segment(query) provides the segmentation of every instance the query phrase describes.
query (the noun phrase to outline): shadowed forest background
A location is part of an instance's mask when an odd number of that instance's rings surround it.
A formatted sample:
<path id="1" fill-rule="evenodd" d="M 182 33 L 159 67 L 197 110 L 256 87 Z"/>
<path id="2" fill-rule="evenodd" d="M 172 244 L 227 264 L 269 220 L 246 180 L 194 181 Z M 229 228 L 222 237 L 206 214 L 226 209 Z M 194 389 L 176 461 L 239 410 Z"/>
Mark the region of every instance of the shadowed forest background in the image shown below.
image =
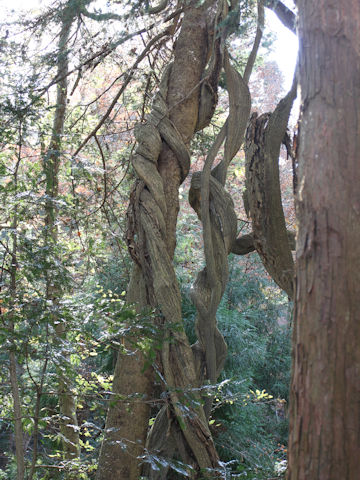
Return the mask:
<path id="1" fill-rule="evenodd" d="M 203 478 L 285 479 L 288 462 L 288 446 L 296 218 L 295 210 L 302 211 L 303 168 L 299 163 L 298 107 L 289 116 L 297 94 L 297 74 L 288 93 L 277 64 L 269 58 L 275 36 L 266 26 L 266 11 L 271 9 L 286 28 L 296 35 L 296 8 L 293 2 L 242 0 L 162 1 L 158 3 L 132 1 L 55 0 L 22 14 L 13 12 L 0 23 L 0 197 L 0 357 L 3 367 L 0 373 L 0 480 L 80 479 L 115 480 Z M 296 360 L 293 372 L 294 413 L 291 436 L 295 453 L 299 429 L 295 420 L 301 417 L 301 373 Z M 315 476 L 293 473 L 303 464 L 294 453 L 290 480 L 315 480 Z M 300 230 L 298 252 L 309 249 L 313 239 Z M 358 338 L 351 309 L 344 330 Z M 344 479 L 356 480 L 356 460 L 351 460 Z M 330 332 L 328 344 L 342 359 L 343 345 L 332 343 Z M 351 358 L 354 386 L 358 378 L 356 353 Z M 296 327 L 292 345 L 310 345 L 300 336 Z M 295 321 L 303 314 L 298 294 Z M 358 408 L 344 423 L 358 419 Z M 355 71 L 359 66 L 360 51 L 353 62 Z M 338 259 L 336 244 L 328 253 Z M 313 402 L 320 407 L 324 393 Z M 324 392 L 333 391 L 324 379 Z M 299 1 L 299 13 L 307 8 Z M 329 138 L 324 125 L 323 138 Z"/>

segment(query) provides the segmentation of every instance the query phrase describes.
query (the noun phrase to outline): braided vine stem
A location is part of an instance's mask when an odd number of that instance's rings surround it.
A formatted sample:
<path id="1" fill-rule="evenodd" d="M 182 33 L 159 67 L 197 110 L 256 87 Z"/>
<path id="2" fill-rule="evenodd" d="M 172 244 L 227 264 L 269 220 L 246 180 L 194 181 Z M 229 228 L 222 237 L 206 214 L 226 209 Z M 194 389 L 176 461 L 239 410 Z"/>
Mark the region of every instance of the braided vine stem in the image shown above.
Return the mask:
<path id="1" fill-rule="evenodd" d="M 192 398 L 189 404 L 189 389 L 199 387 L 193 360 L 192 352 L 182 325 L 181 301 L 179 288 L 166 240 L 166 203 L 162 178 L 158 170 L 157 160 L 160 154 L 163 140 L 168 145 L 178 159 L 183 180 L 189 168 L 190 157 L 187 149 L 178 131 L 169 118 L 166 100 L 168 80 L 172 67 L 170 64 L 165 73 L 158 92 L 154 100 L 152 111 L 145 125 L 139 127 L 136 132 L 136 138 L 139 146 L 133 160 L 133 166 L 140 180 L 136 184 L 134 196 L 138 200 L 132 204 L 129 213 L 129 225 L 140 234 L 137 241 L 130 243 L 131 255 L 143 272 L 148 293 L 147 302 L 160 308 L 163 321 L 174 326 L 170 331 L 168 341 L 164 342 L 161 353 L 162 369 L 166 385 L 172 416 L 181 420 L 181 431 L 200 468 L 205 469 L 216 468 L 218 460 L 199 397 L 195 390 L 190 391 Z M 144 239 L 144 244 L 140 237 Z"/>
<path id="2" fill-rule="evenodd" d="M 209 123 L 216 101 L 216 92 L 221 61 L 214 32 L 225 2 L 209 0 L 190 6 L 184 14 L 181 30 L 176 42 L 174 62 L 166 68 L 152 106 L 152 110 L 145 123 L 136 128 L 135 133 L 138 146 L 132 162 L 137 178 L 131 194 L 128 216 L 127 242 L 134 264 L 134 269 L 128 292 L 128 299 L 137 304 L 139 309 L 149 306 L 159 311 L 158 324 L 168 335 L 161 348 L 159 370 L 165 391 L 163 396 L 165 405 L 152 427 L 146 451 L 144 446 L 153 386 L 152 368 L 144 371 L 144 360 L 140 351 L 127 356 L 120 353 L 114 376 L 114 405 L 110 405 L 106 427 L 105 439 L 99 461 L 98 480 L 110 478 L 134 480 L 140 476 L 139 460 L 146 460 L 154 451 L 154 440 L 160 433 L 166 442 L 174 445 L 182 458 L 189 466 L 193 477 L 201 470 L 202 478 L 219 476 L 219 461 L 201 401 L 193 354 L 182 325 L 181 300 L 179 288 L 172 261 L 175 244 L 175 233 L 178 208 L 178 188 L 187 175 L 190 167 L 189 143 L 195 131 Z M 134 392 L 135 387 L 140 402 L 134 403 L 125 399 Z M 162 473 L 150 472 L 148 478 L 159 478 Z M 164 433 L 164 419 L 168 425 Z M 116 469 L 113 463 L 116 455 Z"/>
<path id="3" fill-rule="evenodd" d="M 248 88 L 242 77 L 231 65 L 227 54 L 224 55 L 224 63 L 229 99 L 229 116 L 213 145 L 208 155 L 202 172 L 193 174 L 190 192 L 190 202 L 201 220 L 203 225 L 203 235 L 206 266 L 199 274 L 192 288 L 191 297 L 197 309 L 196 329 L 198 340 L 193 347 L 194 354 L 197 361 L 197 368 L 200 378 L 214 385 L 225 363 L 227 349 L 224 339 L 217 327 L 216 314 L 228 280 L 228 263 L 227 259 L 236 238 L 237 220 L 232 199 L 224 187 L 227 167 L 239 149 L 243 140 L 246 124 L 250 111 L 251 101 Z M 224 140 L 225 141 L 224 158 L 216 168 L 211 171 L 213 163 Z M 211 411 L 212 395 L 207 394 L 205 398 L 205 413 L 208 419 Z"/>

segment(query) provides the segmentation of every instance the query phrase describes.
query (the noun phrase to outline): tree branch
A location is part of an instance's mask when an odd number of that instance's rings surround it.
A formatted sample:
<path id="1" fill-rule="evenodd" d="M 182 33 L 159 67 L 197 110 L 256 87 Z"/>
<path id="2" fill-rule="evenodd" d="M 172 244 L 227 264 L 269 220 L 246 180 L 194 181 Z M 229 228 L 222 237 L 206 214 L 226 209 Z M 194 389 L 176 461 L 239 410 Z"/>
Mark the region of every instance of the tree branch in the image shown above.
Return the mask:
<path id="1" fill-rule="evenodd" d="M 125 90 L 127 86 L 130 82 L 133 76 L 134 72 L 139 64 L 145 57 L 153 45 L 157 43 L 160 39 L 168 34 L 167 29 L 165 31 L 159 34 L 152 39 L 138 57 L 130 69 L 128 73 L 124 82 L 118 92 L 115 96 L 113 100 L 105 114 L 100 121 L 96 126 L 90 133 L 76 150 L 73 155 L 75 158 L 82 149 L 88 142 L 98 131 L 103 125 L 111 113 L 117 102 L 120 97 Z"/>
<path id="2" fill-rule="evenodd" d="M 290 249 L 281 199 L 278 162 L 281 144 L 285 136 L 289 116 L 293 102 L 296 96 L 296 74 L 290 91 L 278 104 L 273 113 L 266 113 L 259 116 L 256 112 L 252 114 L 246 134 L 245 162 L 246 168 L 246 196 L 252 221 L 254 240 L 255 247 L 266 269 L 278 285 L 292 298 L 293 294 L 293 260 Z"/>
<path id="3" fill-rule="evenodd" d="M 293 33 L 296 35 L 296 15 L 285 5 L 279 0 L 265 0 L 264 5 L 275 13 L 283 24 L 286 27 Z"/>
<path id="4" fill-rule="evenodd" d="M 235 240 L 231 248 L 231 253 L 238 255 L 245 255 L 252 252 L 256 250 L 254 242 L 254 237 L 252 233 L 246 234 L 239 237 Z M 287 230 L 287 234 L 288 238 L 289 246 L 293 252 L 296 248 L 296 232 L 289 230 Z"/>
<path id="5" fill-rule="evenodd" d="M 250 76 L 252 72 L 262 37 L 264 28 L 264 6 L 262 0 L 258 0 L 258 8 L 257 29 L 256 34 L 252 50 L 248 58 L 243 77 L 244 82 L 247 84 L 249 83 Z"/>
<path id="6" fill-rule="evenodd" d="M 148 13 L 152 15 L 159 13 L 164 10 L 167 6 L 168 4 L 168 0 L 161 0 L 159 4 L 158 5 L 154 7 L 151 7 L 148 9 Z"/>
<path id="7" fill-rule="evenodd" d="M 77 71 L 81 71 L 82 67 L 90 67 L 94 60 L 97 60 L 95 66 L 96 66 L 119 46 L 135 37 L 147 32 L 160 25 L 163 25 L 172 20 L 185 11 L 187 7 L 181 7 L 170 14 L 164 19 L 160 21 L 151 23 L 151 24 L 134 32 L 124 35 L 107 45 L 104 45 L 100 50 L 96 52 L 77 66 L 70 70 L 67 75 L 68 76 Z M 44 87 L 39 88 L 34 91 L 39 91 L 39 98 L 52 86 L 60 82 L 65 77 L 59 77 L 58 75 Z M 170 25 L 167 29 L 171 29 Z"/>

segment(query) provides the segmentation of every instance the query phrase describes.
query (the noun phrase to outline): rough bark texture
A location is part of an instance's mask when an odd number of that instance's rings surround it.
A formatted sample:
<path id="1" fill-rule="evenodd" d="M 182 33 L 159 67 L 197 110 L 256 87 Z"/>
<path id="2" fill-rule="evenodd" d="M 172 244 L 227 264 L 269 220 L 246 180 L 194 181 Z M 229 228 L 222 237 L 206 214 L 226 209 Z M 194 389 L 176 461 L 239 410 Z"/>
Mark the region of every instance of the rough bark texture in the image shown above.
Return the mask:
<path id="1" fill-rule="evenodd" d="M 254 240 L 254 234 L 245 234 L 235 239 L 231 249 L 231 252 L 238 255 L 245 255 L 252 252 L 256 250 Z M 289 245 L 290 250 L 296 250 L 296 235 L 294 231 L 287 230 L 287 233 Z"/>
<path id="2" fill-rule="evenodd" d="M 19 385 L 17 375 L 17 360 L 14 351 L 10 351 L 9 358 L 9 367 L 11 390 L 12 394 L 15 431 L 15 447 L 17 471 L 16 476 L 16 480 L 24 480 L 25 476 L 24 440 L 22 425 L 22 421 L 21 402 Z"/>
<path id="3" fill-rule="evenodd" d="M 201 469 L 211 469 L 218 466 L 218 458 L 197 393 L 193 391 L 198 385 L 191 348 L 182 327 L 181 299 L 172 261 L 175 245 L 175 233 L 178 210 L 178 189 L 188 172 L 190 164 L 188 149 L 189 142 L 198 125 L 199 107 L 201 100 L 200 86 L 212 78 L 204 78 L 205 69 L 214 45 L 213 35 L 217 13 L 217 1 L 208 1 L 186 11 L 176 44 L 173 63 L 166 69 L 148 121 L 136 129 L 138 147 L 132 162 L 138 178 L 132 193 L 128 215 L 129 223 L 128 238 L 129 250 L 136 264 L 128 295 L 141 307 L 148 305 L 160 308 L 162 321 L 169 329 L 171 338 L 162 346 L 161 359 L 167 407 L 166 415 L 170 423 L 177 425 L 180 418 L 180 428 L 174 428 L 177 432 L 177 447 L 189 463 Z M 155 452 L 145 452 L 145 441 L 150 407 L 142 401 L 130 405 L 123 402 L 115 402 L 109 409 L 104 442 L 101 451 L 97 479 L 104 480 L 110 478 L 117 480 L 137 480 L 140 473 L 139 459 Z M 141 400 L 150 399 L 152 391 L 152 373 L 148 370 L 144 372 L 142 354 L 138 352 L 130 357 L 120 354 L 115 372 L 113 393 L 127 396 L 137 391 Z M 163 417 L 159 416 L 152 429 L 155 433 Z"/>
<path id="4" fill-rule="evenodd" d="M 149 401 L 152 397 L 154 376 L 151 368 L 145 369 L 145 359 L 141 352 L 133 349 L 131 345 L 124 344 L 129 348 L 128 354 L 119 353 L 115 368 L 113 386 L 105 427 L 105 437 L 101 447 L 97 477 L 104 480 L 108 478 L 119 479 L 137 479 L 139 475 L 139 464 L 138 457 L 143 455 L 150 405 Z M 146 292 L 143 278 L 139 267 L 135 266 L 132 275 L 132 279 L 129 287 L 128 302 L 139 302 L 138 311 L 141 311 L 141 307 L 146 305 Z"/>
<path id="5" fill-rule="evenodd" d="M 292 298 L 293 294 L 293 285 L 294 265 L 291 253 L 282 205 L 279 176 L 279 168 L 278 164 L 281 144 L 285 137 L 289 115 L 296 93 L 296 81 L 291 90 L 285 98 L 281 100 L 273 113 L 266 113 L 258 117 L 257 113 L 252 114 L 246 134 L 246 189 L 245 196 L 252 222 L 255 247 L 267 271 L 281 288 Z"/>
<path id="6" fill-rule="evenodd" d="M 215 385 L 226 358 L 227 348 L 221 333 L 217 328 L 216 313 L 228 281 L 228 255 L 236 243 L 249 246 L 249 239 L 236 241 L 237 219 L 231 197 L 224 188 L 228 166 L 242 144 L 251 106 L 251 101 L 248 84 L 262 36 L 264 20 L 264 10 L 262 2 L 258 2 L 258 26 L 252 49 L 242 76 L 232 67 L 226 51 L 224 57 L 224 67 L 229 98 L 229 115 L 208 154 L 202 172 L 193 174 L 189 196 L 190 203 L 198 215 L 202 223 L 206 266 L 198 275 L 191 293 L 191 297 L 197 310 L 196 329 L 198 341 L 192 346 L 196 361 L 196 367 L 201 384 Z M 213 398 L 209 390 L 205 396 L 205 416 L 210 417 Z M 223 158 L 216 167 L 212 169 L 213 163 L 223 142 L 225 143 Z M 238 252 L 245 249 L 236 248 Z"/>
<path id="7" fill-rule="evenodd" d="M 299 162 L 299 187 L 297 205 L 299 228 L 297 243 L 297 271 L 292 384 L 291 391 L 289 480 L 358 480 L 360 476 L 360 318 L 359 308 L 360 288 L 360 41 L 360 3 L 356 0 L 343 1 L 299 0 L 300 76 L 303 110 L 300 131 Z"/>

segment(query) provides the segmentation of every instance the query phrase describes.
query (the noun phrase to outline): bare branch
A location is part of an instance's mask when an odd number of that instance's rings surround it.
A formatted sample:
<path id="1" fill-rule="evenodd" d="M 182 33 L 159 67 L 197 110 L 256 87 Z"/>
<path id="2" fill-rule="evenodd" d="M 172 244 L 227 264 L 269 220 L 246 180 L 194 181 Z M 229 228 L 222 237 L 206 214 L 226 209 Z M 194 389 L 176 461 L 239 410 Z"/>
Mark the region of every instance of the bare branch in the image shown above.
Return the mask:
<path id="1" fill-rule="evenodd" d="M 124 20 L 124 16 L 110 12 L 106 13 L 96 13 L 87 11 L 84 7 L 80 7 L 80 13 L 86 17 L 87 17 L 93 20 L 100 21 L 117 20 L 122 21 Z"/>
<path id="2" fill-rule="evenodd" d="M 96 126 L 90 133 L 76 150 L 73 155 L 73 157 L 76 157 L 82 149 L 88 142 L 98 131 L 104 124 L 107 119 L 110 115 L 118 100 L 130 82 L 133 77 L 135 71 L 140 62 L 144 59 L 147 54 L 152 47 L 154 45 L 162 38 L 168 34 L 167 30 L 164 31 L 156 36 L 150 41 L 146 47 L 138 57 L 130 69 L 122 85 L 105 114 L 100 121 Z"/>
<path id="3" fill-rule="evenodd" d="M 283 24 L 286 27 L 293 33 L 296 35 L 296 15 L 285 5 L 279 0 L 265 0 L 264 5 L 275 13 Z"/>
<path id="4" fill-rule="evenodd" d="M 91 66 L 94 60 L 98 59 L 96 65 L 105 58 L 111 53 L 119 46 L 131 39 L 144 33 L 148 32 L 161 24 L 162 25 L 172 20 L 178 16 L 185 11 L 185 7 L 183 7 L 178 9 L 169 15 L 164 19 L 160 21 L 151 24 L 141 29 L 123 36 L 108 45 L 104 45 L 100 50 L 96 52 L 84 61 L 79 65 L 68 72 L 67 76 L 68 76 L 77 71 L 81 71 L 82 68 Z M 40 91 L 39 96 L 41 96 L 52 86 L 60 82 L 64 78 L 57 76 L 50 82 L 44 87 L 38 89 L 35 91 Z M 170 26 L 167 28 L 171 29 L 173 27 Z"/>
<path id="5" fill-rule="evenodd" d="M 257 29 L 256 34 L 252 50 L 248 58 L 243 77 L 244 82 L 248 85 L 253 68 L 256 58 L 262 37 L 264 29 L 264 9 L 263 0 L 258 0 L 258 8 Z"/>
<path id="6" fill-rule="evenodd" d="M 246 234 L 239 237 L 235 240 L 233 244 L 231 249 L 231 253 L 238 255 L 245 255 L 252 252 L 256 250 L 254 240 L 254 236 L 251 232 L 251 234 Z M 293 251 L 296 249 L 296 233 L 293 231 L 287 230 L 288 241 L 290 249 Z"/>
<path id="7" fill-rule="evenodd" d="M 121 15 L 110 12 L 106 13 L 99 13 L 91 12 L 87 11 L 83 5 L 80 9 L 80 13 L 89 18 L 98 21 L 102 21 L 115 20 L 124 21 L 124 15 Z M 153 7 L 149 7 L 146 11 L 146 13 L 151 15 L 160 13 L 162 11 L 166 8 L 168 4 L 168 0 L 161 0 L 157 6 Z"/>
<path id="8" fill-rule="evenodd" d="M 99 140 L 98 139 L 98 138 L 95 133 L 94 137 L 100 152 L 101 157 L 102 161 L 103 169 L 104 192 L 103 200 L 101 205 L 100 207 L 101 209 L 104 205 L 106 201 L 107 197 L 107 177 L 106 162 L 104 153 Z"/>

